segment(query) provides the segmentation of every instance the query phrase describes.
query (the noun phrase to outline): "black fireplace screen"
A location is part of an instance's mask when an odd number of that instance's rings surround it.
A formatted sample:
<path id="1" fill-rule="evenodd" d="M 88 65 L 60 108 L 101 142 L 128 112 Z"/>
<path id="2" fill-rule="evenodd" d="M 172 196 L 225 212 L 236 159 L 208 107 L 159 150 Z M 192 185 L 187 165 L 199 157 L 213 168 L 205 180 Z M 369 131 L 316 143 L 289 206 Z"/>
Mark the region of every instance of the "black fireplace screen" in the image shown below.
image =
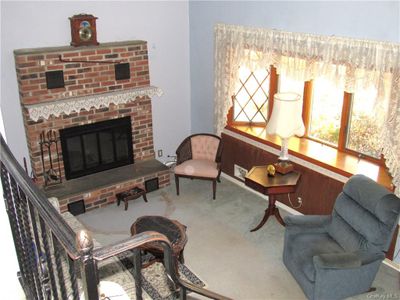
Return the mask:
<path id="1" fill-rule="evenodd" d="M 133 152 L 131 126 L 131 117 L 122 118 L 85 125 L 67 128 L 60 130 L 60 134 L 63 158 L 64 162 L 65 176 L 67 180 L 110 169 L 133 163 Z"/>

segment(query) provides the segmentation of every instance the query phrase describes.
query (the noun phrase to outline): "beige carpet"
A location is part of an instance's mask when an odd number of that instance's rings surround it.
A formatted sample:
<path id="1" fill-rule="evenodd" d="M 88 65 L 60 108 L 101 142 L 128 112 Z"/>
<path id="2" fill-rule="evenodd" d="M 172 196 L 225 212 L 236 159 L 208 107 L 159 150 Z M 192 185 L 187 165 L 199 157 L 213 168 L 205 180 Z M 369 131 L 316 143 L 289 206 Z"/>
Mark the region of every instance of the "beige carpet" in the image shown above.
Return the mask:
<path id="1" fill-rule="evenodd" d="M 111 205 L 105 208 L 94 210 L 78 217 L 92 233 L 97 240 L 104 245 L 129 237 L 129 228 L 137 217 L 145 215 L 160 215 L 179 220 L 183 224 L 187 225 L 188 242 L 185 248 L 185 262 L 192 271 L 207 283 L 209 289 L 235 299 L 305 299 L 303 292 L 282 263 L 282 257 L 284 229 L 273 217 L 258 231 L 251 234 L 250 229 L 259 223 L 268 203 L 257 195 L 223 178 L 221 183 L 217 185 L 217 200 L 212 200 L 211 182 L 196 180 L 181 180 L 181 195 L 176 197 L 174 181 L 171 186 L 148 194 L 149 203 L 144 203 L 141 198 L 130 202 L 128 210 L 124 211 L 123 206 Z M 377 292 L 356 296 L 352 299 L 392 299 L 400 299 L 399 284 L 400 280 L 399 273 L 383 264 L 374 283 Z M 281 210 L 282 217 L 285 212 Z"/>

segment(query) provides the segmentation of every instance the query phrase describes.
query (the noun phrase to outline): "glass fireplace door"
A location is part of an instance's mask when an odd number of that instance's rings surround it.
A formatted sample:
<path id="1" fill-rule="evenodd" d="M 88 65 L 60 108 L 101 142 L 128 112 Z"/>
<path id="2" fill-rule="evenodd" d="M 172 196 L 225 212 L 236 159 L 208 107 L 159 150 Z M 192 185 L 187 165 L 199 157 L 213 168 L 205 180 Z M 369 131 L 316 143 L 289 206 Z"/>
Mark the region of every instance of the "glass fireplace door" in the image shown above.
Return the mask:
<path id="1" fill-rule="evenodd" d="M 131 126 L 131 121 L 130 117 L 123 118 L 86 125 L 68 128 L 60 130 L 60 134 L 66 179 L 71 179 L 117 167 L 133 163 L 133 152 Z"/>

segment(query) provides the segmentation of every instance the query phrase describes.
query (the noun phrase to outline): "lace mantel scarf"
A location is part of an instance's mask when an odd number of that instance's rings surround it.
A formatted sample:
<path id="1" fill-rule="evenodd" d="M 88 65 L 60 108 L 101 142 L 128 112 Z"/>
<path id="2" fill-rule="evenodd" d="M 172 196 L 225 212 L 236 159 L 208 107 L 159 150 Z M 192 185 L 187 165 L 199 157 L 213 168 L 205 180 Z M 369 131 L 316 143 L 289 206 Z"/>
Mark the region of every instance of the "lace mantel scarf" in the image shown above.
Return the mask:
<path id="1" fill-rule="evenodd" d="M 41 118 L 48 119 L 52 116 L 58 117 L 62 114 L 69 115 L 74 112 L 78 112 L 83 109 L 88 111 L 92 108 L 109 107 L 110 103 L 117 105 L 127 103 L 136 99 L 136 97 L 140 97 L 147 96 L 152 97 L 156 95 L 160 96 L 164 93 L 160 88 L 152 86 L 147 87 L 137 88 L 116 92 L 109 92 L 101 94 L 97 94 L 78 97 L 69 98 L 37 104 L 29 105 L 25 105 L 31 119 L 36 122 Z"/>
<path id="2" fill-rule="evenodd" d="M 217 24 L 214 29 L 215 100 L 214 129 L 217 134 L 221 133 L 226 124 L 226 117 L 231 104 L 231 97 L 234 93 L 239 74 L 238 70 L 241 65 L 255 71 L 256 67 L 273 65 L 277 68 L 277 72 L 298 80 L 306 81 L 317 77 L 323 77 L 338 84 L 344 85 L 345 91 L 351 93 L 358 89 L 373 86 L 379 90 L 375 105 L 375 112 L 383 117 L 385 121 L 382 127 L 381 141 L 382 151 L 386 160 L 386 164 L 393 178 L 393 183 L 397 188 L 395 193 L 400 197 L 400 44 L 347 38 L 331 36 L 323 36 L 258 28 L 251 28 L 233 25 Z"/>

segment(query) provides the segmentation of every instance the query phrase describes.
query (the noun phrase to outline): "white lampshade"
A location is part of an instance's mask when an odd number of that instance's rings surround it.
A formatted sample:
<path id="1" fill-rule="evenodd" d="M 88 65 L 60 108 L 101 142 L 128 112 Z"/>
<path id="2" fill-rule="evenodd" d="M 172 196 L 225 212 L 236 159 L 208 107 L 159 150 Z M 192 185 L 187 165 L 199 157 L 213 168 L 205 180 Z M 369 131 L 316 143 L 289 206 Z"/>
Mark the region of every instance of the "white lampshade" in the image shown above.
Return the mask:
<path id="1" fill-rule="evenodd" d="M 269 121 L 266 128 L 266 132 L 269 134 L 275 134 L 279 136 L 283 139 L 289 138 L 295 135 L 300 136 L 304 135 L 305 129 L 302 118 L 302 105 L 301 98 L 299 94 L 287 92 L 288 93 L 279 93 L 275 94 L 274 99 L 273 111 Z"/>

